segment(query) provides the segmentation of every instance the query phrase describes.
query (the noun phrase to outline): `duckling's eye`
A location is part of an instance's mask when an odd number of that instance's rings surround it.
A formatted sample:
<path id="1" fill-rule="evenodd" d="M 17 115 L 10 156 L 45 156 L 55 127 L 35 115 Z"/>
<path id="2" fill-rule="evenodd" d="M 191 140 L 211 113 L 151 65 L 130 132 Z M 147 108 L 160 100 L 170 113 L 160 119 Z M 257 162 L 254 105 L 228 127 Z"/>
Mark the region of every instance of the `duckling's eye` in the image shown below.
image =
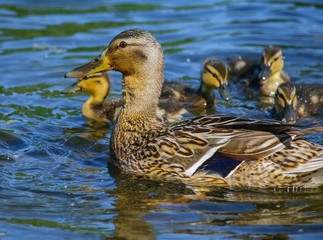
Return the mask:
<path id="1" fill-rule="evenodd" d="M 128 43 L 124 41 L 121 41 L 119 44 L 120 47 L 123 48 L 127 47 Z"/>
<path id="2" fill-rule="evenodd" d="M 218 75 L 214 73 L 211 73 L 214 78 L 218 79 Z"/>
<path id="3" fill-rule="evenodd" d="M 281 55 L 280 55 L 274 59 L 274 62 L 281 58 L 283 56 Z"/>
<path id="4" fill-rule="evenodd" d="M 276 98 L 283 98 L 283 96 L 281 92 L 277 91 L 276 94 Z"/>

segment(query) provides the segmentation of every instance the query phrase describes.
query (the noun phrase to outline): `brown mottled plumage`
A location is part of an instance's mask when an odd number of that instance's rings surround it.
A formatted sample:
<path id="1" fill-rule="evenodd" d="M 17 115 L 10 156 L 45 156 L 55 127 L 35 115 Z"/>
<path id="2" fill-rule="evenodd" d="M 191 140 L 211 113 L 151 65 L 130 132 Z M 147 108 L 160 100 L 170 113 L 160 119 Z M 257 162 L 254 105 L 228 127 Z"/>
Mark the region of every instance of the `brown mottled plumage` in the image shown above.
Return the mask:
<path id="1" fill-rule="evenodd" d="M 323 104 L 323 85 L 305 85 L 295 86 L 291 83 L 282 83 L 277 89 L 275 96 L 275 105 L 273 109 L 273 116 L 280 120 L 283 120 L 290 123 L 294 123 L 297 119 L 310 117 L 313 114 L 317 114 L 320 108 Z"/>
<path id="2" fill-rule="evenodd" d="M 157 106 L 164 78 L 164 58 L 161 46 L 149 32 L 138 29 L 122 31 L 110 43 L 107 49 L 95 60 L 66 74 L 66 77 L 80 77 L 107 70 L 113 70 L 120 71 L 123 75 L 122 83 L 124 104 L 121 110 L 114 128 L 110 143 L 111 155 L 116 165 L 122 170 L 133 173 L 174 180 L 180 180 L 188 184 L 197 185 L 240 187 L 276 187 L 299 186 L 314 187 L 323 183 L 323 147 L 311 143 L 299 137 L 323 131 L 323 127 L 319 127 L 300 130 L 295 129 L 290 125 L 275 121 L 255 120 L 217 116 L 202 116 L 178 122 L 171 125 L 160 122 L 156 117 Z"/>

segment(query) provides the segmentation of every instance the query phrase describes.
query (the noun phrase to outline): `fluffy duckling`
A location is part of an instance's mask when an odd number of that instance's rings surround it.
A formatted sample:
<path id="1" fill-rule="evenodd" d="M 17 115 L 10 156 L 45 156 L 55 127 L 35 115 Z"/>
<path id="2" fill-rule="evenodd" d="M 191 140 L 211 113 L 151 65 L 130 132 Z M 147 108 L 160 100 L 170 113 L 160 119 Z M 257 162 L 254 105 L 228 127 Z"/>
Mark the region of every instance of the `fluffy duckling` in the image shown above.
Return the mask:
<path id="1" fill-rule="evenodd" d="M 249 86 L 259 81 L 258 76 L 260 72 L 260 69 L 259 60 L 250 59 L 240 56 L 236 56 L 238 57 L 227 59 L 229 75 L 231 80 L 235 81 L 233 82 L 243 81 L 243 82 L 245 86 Z"/>
<path id="2" fill-rule="evenodd" d="M 273 97 L 274 96 L 279 85 L 285 82 L 290 82 L 289 76 L 283 71 L 284 63 L 284 59 L 282 49 L 278 47 L 272 46 L 268 46 L 264 48 L 262 55 L 262 59 L 260 63 L 260 69 L 261 69 L 259 74 L 260 92 L 262 95 L 269 96 Z"/>
<path id="3" fill-rule="evenodd" d="M 312 86 L 308 85 L 296 86 L 291 83 L 284 83 L 278 86 L 275 96 L 275 103 L 274 107 L 272 111 L 273 116 L 280 120 L 285 121 L 289 123 L 294 123 L 297 119 L 310 117 L 313 114 L 317 114 L 319 110 L 323 103 L 323 86 Z"/>
<path id="4" fill-rule="evenodd" d="M 286 82 L 290 82 L 289 76 L 283 71 L 284 63 L 284 59 L 282 49 L 278 47 L 272 46 L 268 46 L 263 49 L 262 54 L 261 61 L 257 60 L 249 59 L 239 56 L 235 58 L 229 58 L 228 61 L 229 71 L 229 75 L 230 75 L 237 80 L 243 80 L 246 86 L 247 86 L 259 89 L 260 93 L 265 96 L 274 97 L 277 87 L 282 83 Z"/>
<path id="5" fill-rule="evenodd" d="M 82 107 L 82 113 L 83 117 L 100 122 L 115 122 L 117 116 L 118 116 L 120 109 L 123 104 L 123 100 L 121 98 L 115 99 L 112 101 L 106 101 L 106 97 L 107 97 L 110 91 L 111 82 L 109 77 L 107 73 L 102 72 L 83 77 L 78 79 L 78 81 L 74 83 L 69 87 L 64 90 L 63 93 L 74 93 L 78 91 L 82 91 L 86 92 L 90 94 L 90 96 L 87 100 Z M 160 120 L 170 122 L 174 122 L 180 120 L 182 116 L 186 111 L 182 106 L 177 103 L 170 105 L 164 104 L 166 103 L 162 101 L 160 102 L 157 114 Z"/>
<path id="6" fill-rule="evenodd" d="M 116 122 L 110 142 L 110 149 L 113 163 L 125 172 L 167 180 L 180 180 L 188 184 L 199 186 L 252 187 L 314 187 L 323 184 L 323 147 L 299 138 L 312 133 L 323 132 L 323 127 L 317 127 L 305 129 L 296 129 L 291 125 L 271 120 L 255 120 L 213 115 L 196 117 L 172 124 L 163 123 L 157 119 L 156 114 L 164 78 L 164 55 L 160 44 L 149 32 L 139 29 L 130 29 L 122 32 L 112 39 L 106 50 L 94 60 L 67 73 L 66 77 L 81 77 L 108 70 L 113 70 L 121 72 L 123 76 L 122 82 L 124 103 Z"/>
<path id="7" fill-rule="evenodd" d="M 191 109 L 198 108 L 202 109 L 207 108 L 212 108 L 217 102 L 214 92 L 215 88 L 218 90 L 222 98 L 226 101 L 231 101 L 230 91 L 227 86 L 228 82 L 227 78 L 228 72 L 227 68 L 224 63 L 220 60 L 213 58 L 208 58 L 203 64 L 201 74 L 201 80 L 199 88 L 197 90 L 192 88 L 188 86 L 175 81 L 169 82 L 164 82 L 160 99 L 163 101 L 175 102 L 177 101 L 181 103 L 190 111 Z"/>
<path id="8" fill-rule="evenodd" d="M 74 93 L 80 91 L 89 92 L 90 96 L 82 106 L 82 113 L 83 117 L 100 122 L 114 122 L 123 103 L 122 99 L 118 99 L 113 101 L 105 101 L 110 91 L 111 82 L 109 77 L 107 73 L 102 72 L 83 77 L 78 79 L 78 81 L 74 83 L 63 91 L 63 93 Z"/>

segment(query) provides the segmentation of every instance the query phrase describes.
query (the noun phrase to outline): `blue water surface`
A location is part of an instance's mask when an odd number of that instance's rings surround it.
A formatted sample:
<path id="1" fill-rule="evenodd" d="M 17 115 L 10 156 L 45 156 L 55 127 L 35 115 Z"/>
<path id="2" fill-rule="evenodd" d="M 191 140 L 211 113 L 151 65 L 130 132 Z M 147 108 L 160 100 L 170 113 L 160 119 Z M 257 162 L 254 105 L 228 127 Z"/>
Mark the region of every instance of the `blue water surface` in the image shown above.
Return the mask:
<path id="1" fill-rule="evenodd" d="M 264 45 L 276 45 L 282 47 L 285 57 L 285 70 L 296 84 L 313 84 L 322 83 L 323 75 L 323 1 L 304 0 L 300 1 L 224 1 L 189 0 L 177 1 L 119 0 L 105 1 L 65 0 L 47 1 L 25 0 L 0 0 L 0 239 L 323 239 L 323 188 L 300 191 L 270 189 L 266 190 L 232 190 L 216 188 L 204 196 L 196 194 L 197 190 L 179 183 L 153 181 L 125 174 L 108 166 L 109 152 L 108 147 L 112 126 L 89 121 L 81 116 L 81 106 L 88 96 L 82 93 L 71 95 L 64 95 L 60 92 L 74 81 L 63 77 L 65 73 L 75 67 L 87 62 L 99 54 L 116 34 L 125 29 L 138 27 L 150 30 L 162 44 L 165 54 L 165 77 L 198 87 L 201 65 L 207 57 L 216 57 L 223 60 L 240 55 L 259 60 Z M 228 115 L 258 118 L 268 118 L 269 114 L 257 108 L 257 98 L 241 101 L 239 88 L 230 82 L 234 100 L 229 104 L 220 100 L 216 108 L 217 113 Z M 119 73 L 111 72 L 112 84 L 111 99 L 120 96 L 121 85 Z M 322 124 L 322 113 L 305 122 Z M 322 135 L 309 136 L 310 141 L 323 144 Z"/>

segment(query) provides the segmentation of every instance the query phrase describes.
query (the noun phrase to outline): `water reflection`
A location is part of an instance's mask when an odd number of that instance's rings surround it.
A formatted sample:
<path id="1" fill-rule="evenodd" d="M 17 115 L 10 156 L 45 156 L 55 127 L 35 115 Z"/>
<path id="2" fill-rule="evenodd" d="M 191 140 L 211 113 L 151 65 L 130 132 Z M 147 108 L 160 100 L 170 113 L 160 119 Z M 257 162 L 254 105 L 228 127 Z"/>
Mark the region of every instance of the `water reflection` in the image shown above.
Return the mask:
<path id="1" fill-rule="evenodd" d="M 187 192 L 192 192 L 180 183 L 167 183 L 152 181 L 144 178 L 131 175 L 126 175 L 117 170 L 113 166 L 109 166 L 110 171 L 109 172 L 111 176 L 115 179 L 116 188 L 110 193 L 117 198 L 116 199 L 114 205 L 116 208 L 116 215 L 113 220 L 115 227 L 115 237 L 126 239 L 156 239 L 155 235 L 154 226 L 144 219 L 144 216 L 150 212 L 158 206 L 159 206 L 160 202 L 175 200 Z"/>
<path id="2" fill-rule="evenodd" d="M 247 225 L 250 230 L 257 226 L 262 226 L 264 234 L 260 234 L 260 236 L 287 238 L 288 234 L 280 234 L 272 233 L 270 226 L 291 226 L 298 231 L 302 231 L 307 227 L 302 225 L 318 217 L 318 213 L 323 210 L 319 200 L 323 198 L 322 189 L 309 190 L 304 189 L 297 192 L 288 192 L 291 190 L 246 190 L 206 189 L 205 195 L 195 194 L 200 189 L 191 189 L 181 183 L 167 182 L 158 182 L 131 175 L 126 175 L 111 167 L 109 174 L 115 178 L 116 188 L 110 192 L 115 198 L 116 215 L 113 221 L 116 228 L 114 233 L 116 237 L 141 239 L 145 236 L 149 239 L 155 239 L 157 228 L 160 235 L 176 233 L 183 233 L 197 235 L 201 234 L 200 230 L 203 225 L 204 232 L 207 227 L 207 234 L 212 235 L 238 237 L 243 235 L 237 234 Z M 219 226 L 229 226 L 236 226 L 229 230 L 224 230 Z M 317 219 L 318 223 L 323 220 L 322 216 Z M 286 229 L 282 227 L 282 231 L 290 231 Z M 243 236 L 253 236 L 251 233 Z"/>
<path id="3" fill-rule="evenodd" d="M 60 91 L 69 84 L 63 76 L 66 71 L 91 59 L 104 49 L 113 36 L 125 28 L 140 27 L 153 32 L 165 50 L 166 79 L 177 80 L 197 88 L 202 62 L 209 57 L 225 59 L 240 55 L 258 59 L 264 46 L 270 44 L 282 47 L 285 55 L 286 70 L 296 84 L 307 83 L 319 83 L 322 78 L 322 7 L 320 1 L 266 1 L 262 2 L 240 1 L 165 1 L 156 3 L 146 0 L 125 2 L 118 0 L 89 2 L 76 0 L 62 1 L 49 1 L 3 0 L 0 5 L 0 57 L 1 63 L 0 110 L 0 236 L 10 239 L 26 238 L 71 239 L 132 239 L 136 237 L 144 239 L 210 239 L 214 238 L 263 239 L 322 238 L 323 211 L 322 206 L 323 188 L 313 191 L 291 192 L 215 189 L 202 195 L 180 183 L 165 183 L 107 171 L 106 164 L 109 154 L 108 144 L 112 126 L 89 122 L 81 117 L 81 106 L 86 96 L 61 96 Z M 230 81 L 229 86 L 234 98 L 230 104 L 220 101 L 213 111 L 220 114 L 259 118 L 267 118 L 267 114 L 257 109 L 258 97 L 254 91 L 247 92 L 238 84 Z M 322 125 L 322 112 L 300 123 L 306 125 L 312 124 Z M 113 74 L 112 97 L 120 96 L 121 84 Z M 323 145 L 322 136 L 312 135 L 309 139 Z"/>
<path id="4" fill-rule="evenodd" d="M 209 235 L 225 237 L 252 237 L 254 234 L 240 234 L 242 229 L 251 231 L 256 226 L 262 226 L 263 230 L 259 236 L 264 236 L 282 239 L 288 239 L 288 234 L 272 233 L 271 226 L 295 226 L 291 229 L 282 227 L 281 231 L 304 231 L 304 223 L 318 217 L 318 213 L 323 210 L 319 202 L 323 195 L 321 190 L 304 190 L 296 192 L 287 192 L 287 190 L 240 190 L 210 189 L 202 194 L 195 195 L 198 189 L 192 189 L 180 183 L 168 182 L 158 182 L 139 177 L 126 175 L 115 169 L 108 172 L 115 178 L 116 188 L 109 193 L 116 198 L 114 203 L 116 215 L 113 220 L 115 227 L 114 236 L 127 239 L 153 239 L 175 233 L 199 235 L 203 226 L 203 232 Z M 228 225 L 236 227 L 226 228 L 220 228 Z M 318 224 L 323 217 L 319 217 Z"/>
<path id="5" fill-rule="evenodd" d="M 111 124 L 108 124 L 104 122 L 90 121 L 89 121 L 85 123 L 84 122 L 83 127 L 76 127 L 68 128 L 63 131 L 63 133 L 67 135 L 80 133 L 81 136 L 88 139 L 92 140 L 96 140 L 105 139 L 107 136 L 107 132 L 111 132 L 112 128 Z"/>

